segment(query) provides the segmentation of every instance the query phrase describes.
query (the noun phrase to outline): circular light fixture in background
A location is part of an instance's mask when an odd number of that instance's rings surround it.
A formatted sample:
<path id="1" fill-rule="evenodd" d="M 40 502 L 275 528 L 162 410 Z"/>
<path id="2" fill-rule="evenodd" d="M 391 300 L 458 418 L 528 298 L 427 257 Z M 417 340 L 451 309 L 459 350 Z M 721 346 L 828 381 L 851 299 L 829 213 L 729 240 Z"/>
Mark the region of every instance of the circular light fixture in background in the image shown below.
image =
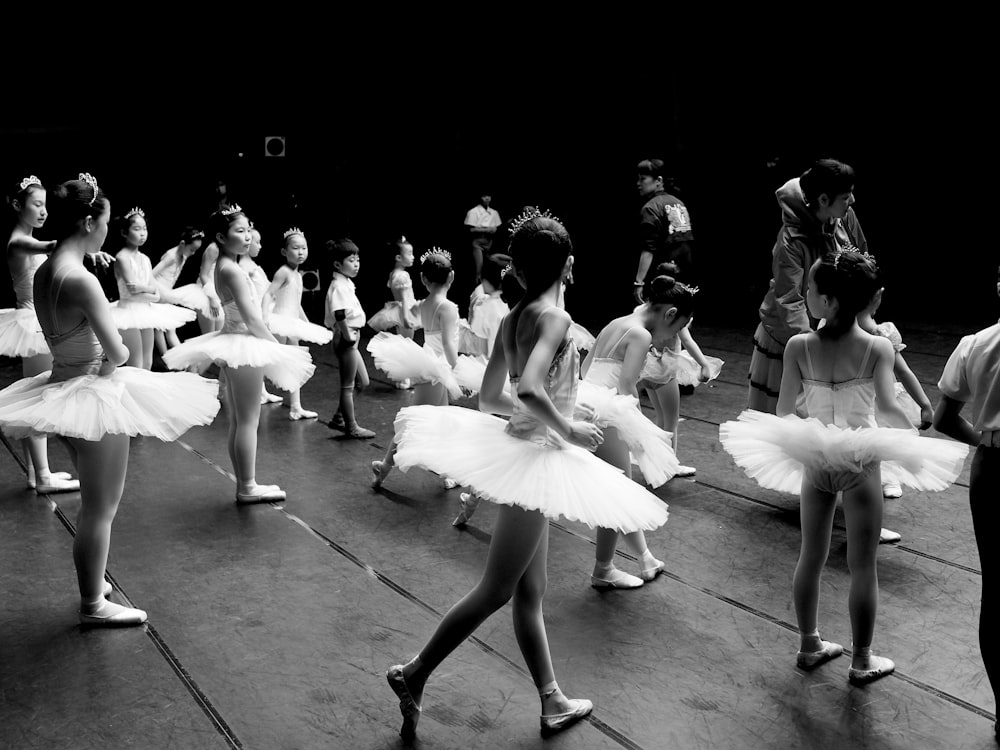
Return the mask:
<path id="1" fill-rule="evenodd" d="M 286 153 L 286 140 L 284 136 L 269 136 L 265 138 L 265 157 L 284 157 Z"/>
<path id="2" fill-rule="evenodd" d="M 319 291 L 320 287 L 320 277 L 318 272 L 314 270 L 308 270 L 302 272 L 303 291 L 314 292 Z"/>

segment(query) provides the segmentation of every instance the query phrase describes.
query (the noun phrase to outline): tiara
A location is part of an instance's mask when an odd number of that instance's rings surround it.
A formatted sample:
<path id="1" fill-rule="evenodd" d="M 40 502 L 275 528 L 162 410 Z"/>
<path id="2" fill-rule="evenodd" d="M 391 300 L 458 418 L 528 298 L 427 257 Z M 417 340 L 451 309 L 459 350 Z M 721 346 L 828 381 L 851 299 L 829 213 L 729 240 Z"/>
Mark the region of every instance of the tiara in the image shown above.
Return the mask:
<path id="1" fill-rule="evenodd" d="M 841 257 L 848 252 L 853 252 L 857 254 L 863 259 L 867 261 L 877 269 L 877 263 L 874 255 L 871 254 L 866 251 L 862 251 L 852 244 L 845 248 L 839 248 L 833 252 L 833 267 L 837 269 Z"/>
<path id="2" fill-rule="evenodd" d="M 500 277 L 501 279 L 505 278 L 508 274 L 513 272 L 513 266 L 512 262 L 508 262 L 500 272 Z"/>
<path id="3" fill-rule="evenodd" d="M 681 282 L 676 282 L 675 287 L 687 292 L 692 295 L 696 294 L 700 291 L 699 287 L 695 286 L 690 286 Z"/>
<path id="4" fill-rule="evenodd" d="M 220 212 L 222 216 L 230 216 L 239 213 L 243 212 L 242 208 L 238 204 L 234 203 L 222 209 L 221 208 Z"/>
<path id="5" fill-rule="evenodd" d="M 432 255 L 439 255 L 445 258 L 450 264 L 452 261 L 452 257 L 449 251 L 441 249 L 441 248 L 434 246 L 424 253 L 419 259 L 419 263 L 422 264 Z"/>
<path id="6" fill-rule="evenodd" d="M 124 220 L 128 220 L 135 216 L 138 216 L 145 219 L 145 213 L 141 208 L 137 207 L 133 207 L 130 211 L 125 214 Z"/>
<path id="7" fill-rule="evenodd" d="M 283 235 L 283 239 L 286 239 L 292 235 L 297 234 L 304 236 L 304 232 L 297 227 L 292 227 L 285 231 Z"/>
<path id="8" fill-rule="evenodd" d="M 20 182 L 19 187 L 19 191 L 24 191 L 29 187 L 33 185 L 38 185 L 39 187 L 43 187 L 42 183 L 38 177 L 34 175 L 25 178 Z"/>
<path id="9" fill-rule="evenodd" d="M 98 189 L 99 191 L 97 180 L 89 173 L 79 173 L 78 179 L 87 183 L 91 188 L 94 194 L 88 204 L 88 205 L 92 207 L 98 195 Z"/>
<path id="10" fill-rule="evenodd" d="M 519 216 L 513 220 L 509 227 L 509 234 L 513 236 L 527 223 L 537 218 L 547 218 L 561 223 L 561 221 L 547 210 L 541 212 L 538 208 L 530 207 Z"/>

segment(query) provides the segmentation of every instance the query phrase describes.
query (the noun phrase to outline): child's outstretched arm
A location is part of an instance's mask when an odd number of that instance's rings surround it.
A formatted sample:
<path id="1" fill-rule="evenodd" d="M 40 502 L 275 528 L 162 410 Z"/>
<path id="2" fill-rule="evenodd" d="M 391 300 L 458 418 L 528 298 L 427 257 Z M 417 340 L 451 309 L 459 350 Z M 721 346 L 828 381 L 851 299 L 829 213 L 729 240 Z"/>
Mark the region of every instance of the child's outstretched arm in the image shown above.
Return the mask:
<path id="1" fill-rule="evenodd" d="M 783 367 L 779 395 L 775 412 L 777 416 L 782 417 L 796 413 L 796 402 L 802 387 L 802 376 L 799 362 L 805 345 L 805 337 L 809 334 L 800 334 L 792 337 L 788 340 L 783 357 Z"/>
<path id="2" fill-rule="evenodd" d="M 931 425 L 934 418 L 934 412 L 930 402 L 916 376 L 908 366 L 901 353 L 896 351 L 893 372 L 896 378 L 920 408 L 920 430 L 927 430 Z"/>
<path id="3" fill-rule="evenodd" d="M 55 248 L 56 240 L 45 241 L 41 241 L 29 236 L 21 236 L 12 240 L 7 247 L 9 253 L 13 253 L 18 252 L 26 254 L 45 254 L 50 252 Z"/>
<path id="4" fill-rule="evenodd" d="M 711 373 L 708 363 L 699 347 L 689 332 L 690 323 L 677 334 L 683 347 L 691 356 L 700 367 L 701 371 L 699 378 L 701 382 L 708 382 L 711 378 Z"/>
<path id="5" fill-rule="evenodd" d="M 873 374 L 876 400 L 883 414 L 887 416 L 891 424 L 896 427 L 908 429 L 914 429 L 908 417 L 896 401 L 893 376 L 893 368 L 896 354 L 890 340 L 876 336 L 872 351 L 875 356 L 875 365 Z"/>

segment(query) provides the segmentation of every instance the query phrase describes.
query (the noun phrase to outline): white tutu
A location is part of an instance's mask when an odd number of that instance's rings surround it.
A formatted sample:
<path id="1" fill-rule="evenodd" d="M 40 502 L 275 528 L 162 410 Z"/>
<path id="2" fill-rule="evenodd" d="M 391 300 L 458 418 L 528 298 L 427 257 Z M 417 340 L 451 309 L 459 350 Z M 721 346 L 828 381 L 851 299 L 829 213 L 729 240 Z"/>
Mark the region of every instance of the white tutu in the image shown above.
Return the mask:
<path id="1" fill-rule="evenodd" d="M 663 384 L 675 379 L 679 385 L 697 386 L 703 382 L 700 380 L 701 368 L 688 352 L 682 351 L 678 354 L 667 351 L 660 356 L 656 356 L 653 352 L 648 353 L 639 378 L 652 383 Z M 705 356 L 710 370 L 710 380 L 715 379 L 719 374 L 724 363 L 720 358 Z"/>
<path id="2" fill-rule="evenodd" d="M 12 438 L 45 435 L 55 435 L 97 441 L 107 434 L 145 435 L 167 441 L 175 440 L 193 426 L 210 424 L 219 410 L 218 383 L 191 373 L 156 373 L 133 367 L 119 367 L 108 376 L 84 375 L 49 384 L 49 372 L 18 381 L 0 392 L 0 424 Z"/>
<path id="3" fill-rule="evenodd" d="M 648 484 L 653 487 L 658 487 L 665 483 L 677 473 L 679 463 L 671 446 L 671 434 L 659 428 L 642 413 L 636 397 L 620 395 L 614 390 L 586 381 L 578 383 L 577 398 L 577 419 L 587 419 L 586 410 L 593 410 L 594 416 L 588 419 L 601 427 L 614 427 L 628 447 Z"/>
<path id="4" fill-rule="evenodd" d="M 23 308 L 16 309 L 10 308 L 0 310 L 0 355 L 11 357 L 29 357 L 49 352 L 49 348 L 33 309 Z"/>
<path id="5" fill-rule="evenodd" d="M 570 326 L 569 333 L 578 349 L 589 352 L 592 348 L 596 340 L 595 336 L 588 330 L 575 322 L 571 322 Z"/>
<path id="6" fill-rule="evenodd" d="M 459 338 L 458 341 L 458 352 L 476 356 L 487 356 L 488 346 L 488 342 L 483 338 L 476 334 L 467 320 L 463 318 L 458 321 Z"/>
<path id="7" fill-rule="evenodd" d="M 415 383 L 442 383 L 452 398 L 462 397 L 462 391 L 453 371 L 446 360 L 436 355 L 429 348 L 420 346 L 411 339 L 394 334 L 380 332 L 369 341 L 367 348 L 372 355 L 376 367 L 386 372 L 393 381 L 399 382 L 409 379 Z"/>
<path id="8" fill-rule="evenodd" d="M 898 382 L 894 382 L 894 392 L 897 405 L 903 410 L 911 424 L 916 427 L 920 424 L 920 407 L 906 391 L 902 383 Z M 884 425 L 888 425 L 888 421 L 878 407 L 878 402 L 876 402 L 876 420 L 880 426 Z"/>
<path id="9" fill-rule="evenodd" d="M 200 285 L 192 283 L 171 289 L 161 294 L 161 298 L 166 302 L 199 312 L 206 317 L 210 316 L 209 302 L 207 296 Z"/>
<path id="10" fill-rule="evenodd" d="M 112 318 L 117 330 L 141 329 L 174 330 L 191 321 L 196 320 L 196 313 L 192 310 L 170 304 L 143 302 L 130 302 L 126 304 L 116 302 L 111 305 Z"/>
<path id="11" fill-rule="evenodd" d="M 559 445 L 515 438 L 505 432 L 506 420 L 466 408 L 447 406 L 413 406 L 401 409 L 395 420 L 397 451 L 394 464 L 404 472 L 412 467 L 426 468 L 472 488 L 475 493 L 493 502 L 540 512 L 548 518 L 583 522 L 590 526 L 616 529 L 624 533 L 656 529 L 665 523 L 668 515 L 665 503 L 616 469 L 580 447 L 559 441 Z"/>
<path id="12" fill-rule="evenodd" d="M 454 376 L 459 385 L 472 396 L 481 390 L 483 380 L 488 362 L 484 357 L 478 356 L 459 355 L 453 371 Z"/>
<path id="13" fill-rule="evenodd" d="M 737 419 L 719 425 L 720 442 L 738 465 L 764 488 L 795 494 L 800 492 L 805 468 L 841 473 L 859 472 L 874 462 L 882 461 L 883 471 L 891 471 L 900 483 L 918 490 L 937 491 L 944 490 L 955 481 L 962 470 L 969 446 L 953 441 L 920 436 L 914 431 L 881 427 L 846 429 L 824 424 L 815 418 L 802 418 L 792 415 L 782 417 L 747 409 Z"/>
<path id="14" fill-rule="evenodd" d="M 403 317 L 402 304 L 398 301 L 391 301 L 386 303 L 384 307 L 372 316 L 367 322 L 368 326 L 377 331 L 387 331 L 394 328 L 406 328 Z M 417 316 L 415 329 L 422 327 Z"/>
<path id="15" fill-rule="evenodd" d="M 192 338 L 169 350 L 163 356 L 164 363 L 173 370 L 182 370 L 192 366 L 201 369 L 207 368 L 212 363 L 233 368 L 244 367 L 263 367 L 264 376 L 279 388 L 288 391 L 297 390 L 311 377 L 315 370 L 308 349 L 300 346 L 287 345 L 259 338 L 247 333 L 227 333 L 216 331 Z"/>
<path id="16" fill-rule="evenodd" d="M 268 327 L 274 335 L 319 344 L 327 344 L 333 339 L 333 332 L 325 327 L 287 315 L 272 313 L 267 322 Z"/>

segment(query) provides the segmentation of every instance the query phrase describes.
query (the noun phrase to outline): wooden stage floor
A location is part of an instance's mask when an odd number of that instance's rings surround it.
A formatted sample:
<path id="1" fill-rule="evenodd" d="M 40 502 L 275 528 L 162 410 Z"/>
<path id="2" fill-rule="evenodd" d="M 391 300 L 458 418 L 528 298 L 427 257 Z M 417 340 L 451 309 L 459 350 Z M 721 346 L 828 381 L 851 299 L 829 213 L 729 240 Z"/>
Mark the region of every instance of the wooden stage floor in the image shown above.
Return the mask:
<path id="1" fill-rule="evenodd" d="M 371 367 L 372 387 L 356 398 L 360 420 L 378 432 L 376 440 L 355 443 L 317 421 L 289 422 L 285 406 L 263 407 L 258 464 L 260 481 L 280 483 L 289 493 L 286 503 L 237 508 L 226 448 L 226 415 L 170 444 L 134 439 L 124 500 L 114 526 L 109 572 L 117 599 L 145 609 L 151 618 L 144 628 L 109 631 L 79 629 L 71 540 L 80 495 L 37 496 L 26 489 L 22 464 L 10 449 L 0 450 L 0 748 L 398 748 L 398 707 L 382 676 L 387 666 L 414 655 L 448 607 L 478 580 L 496 513 L 484 504 L 466 531 L 453 528 L 459 491 L 444 492 L 435 476 L 418 471 L 392 474 L 382 494 L 370 490 L 368 466 L 389 442 L 394 413 L 412 400 Z M 797 498 L 761 490 L 737 469 L 717 441 L 718 425 L 744 407 L 751 330 L 701 326 L 694 333 L 704 350 L 727 361 L 719 380 L 682 399 L 681 460 L 698 468 L 696 480 L 675 479 L 656 492 L 671 506 L 668 525 L 648 535 L 651 549 L 668 563 L 666 575 L 636 591 L 597 592 L 588 585 L 594 552 L 592 530 L 574 523 L 552 523 L 546 618 L 558 679 L 568 694 L 594 700 L 591 719 L 548 741 L 539 737 L 537 696 L 517 649 L 507 606 L 446 661 L 427 686 L 418 748 L 992 748 L 996 708 L 979 654 L 977 634 L 981 576 L 968 505 L 968 464 L 958 484 L 943 493 L 912 493 L 886 503 L 885 526 L 902 533 L 902 543 L 880 549 L 881 601 L 874 648 L 897 661 L 896 674 L 862 689 L 848 686 L 846 656 L 807 674 L 797 669 L 791 577 L 799 546 Z M 850 645 L 844 534 L 840 511 L 823 584 L 820 626 L 825 637 Z M 936 404 L 936 381 L 961 332 L 898 323 L 907 344 L 906 358 Z M 304 389 L 303 402 L 327 420 L 334 409 L 339 377 L 329 349 L 316 347 L 317 373 Z M 19 363 L 0 359 L 0 386 L 18 377 Z M 63 447 L 50 441 L 53 468 L 68 468 Z M 634 573 L 637 564 L 626 554 L 618 565 Z"/>

